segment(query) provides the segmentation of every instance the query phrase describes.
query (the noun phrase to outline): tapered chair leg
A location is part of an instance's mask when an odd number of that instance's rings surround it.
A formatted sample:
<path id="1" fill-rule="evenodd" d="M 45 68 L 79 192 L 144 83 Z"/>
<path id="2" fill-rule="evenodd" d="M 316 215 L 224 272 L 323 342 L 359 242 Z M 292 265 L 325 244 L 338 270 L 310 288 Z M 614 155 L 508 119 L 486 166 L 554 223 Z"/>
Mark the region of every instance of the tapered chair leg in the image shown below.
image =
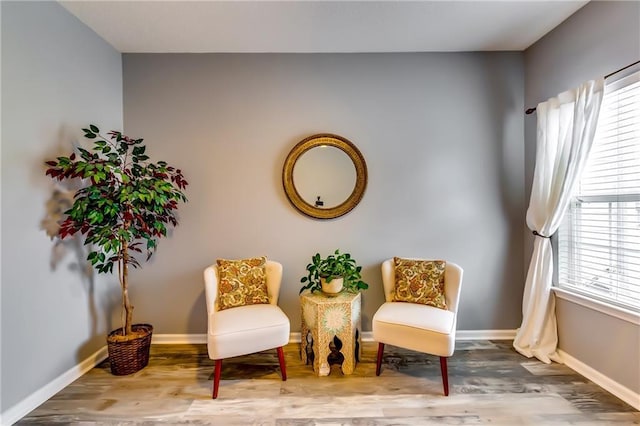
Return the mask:
<path id="1" fill-rule="evenodd" d="M 381 372 L 381 366 L 384 349 L 384 343 L 379 343 L 378 348 L 376 366 L 376 376 L 379 376 Z"/>
<path id="2" fill-rule="evenodd" d="M 212 399 L 216 399 L 218 395 L 218 391 L 221 372 L 222 366 L 222 359 L 220 359 L 215 361 L 214 378 L 213 382 L 213 386 Z"/>
<path id="3" fill-rule="evenodd" d="M 447 396 L 449 395 L 448 377 L 447 364 L 447 358 L 445 357 L 440 357 L 440 363 L 442 378 L 444 390 L 444 395 Z"/>
<path id="4" fill-rule="evenodd" d="M 282 380 L 285 381 L 287 380 L 286 368 L 284 356 L 283 349 L 282 347 L 278 347 L 277 350 L 280 367 L 281 370 Z"/>

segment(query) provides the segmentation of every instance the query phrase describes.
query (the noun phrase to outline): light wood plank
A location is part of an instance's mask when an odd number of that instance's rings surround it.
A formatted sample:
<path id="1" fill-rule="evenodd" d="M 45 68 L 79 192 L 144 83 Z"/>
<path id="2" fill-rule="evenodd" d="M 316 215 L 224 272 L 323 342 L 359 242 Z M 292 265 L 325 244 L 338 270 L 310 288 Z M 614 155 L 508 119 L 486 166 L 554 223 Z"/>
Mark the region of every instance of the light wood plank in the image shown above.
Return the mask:
<path id="1" fill-rule="evenodd" d="M 316 425 L 360 425 L 379 426 L 402 425 L 472 425 L 489 423 L 493 425 L 576 425 L 580 426 L 640 424 L 640 414 L 631 407 L 567 367 L 555 364 L 547 365 L 521 356 L 505 341 L 459 342 L 455 355 L 449 361 L 450 397 L 443 397 L 438 357 L 387 346 L 381 376 L 375 377 L 376 343 L 364 342 L 362 359 L 351 376 L 342 375 L 339 366 L 333 366 L 329 377 L 316 377 L 311 366 L 301 363 L 298 343 L 285 346 L 288 381 L 282 381 L 275 350 L 224 360 L 219 398 L 211 401 L 213 362 L 208 358 L 206 345 L 153 345 L 149 367 L 135 374 L 123 377 L 111 376 L 107 362 L 102 363 L 21 420 L 18 424 L 124 425 L 191 425 L 195 424 L 281 426 Z"/>

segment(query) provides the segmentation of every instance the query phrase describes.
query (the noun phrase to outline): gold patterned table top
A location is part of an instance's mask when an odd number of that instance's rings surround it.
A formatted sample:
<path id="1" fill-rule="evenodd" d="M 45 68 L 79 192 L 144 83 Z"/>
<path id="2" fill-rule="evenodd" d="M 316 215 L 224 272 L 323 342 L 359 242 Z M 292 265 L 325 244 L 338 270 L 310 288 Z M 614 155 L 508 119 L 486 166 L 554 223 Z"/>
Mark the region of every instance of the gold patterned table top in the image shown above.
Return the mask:
<path id="1" fill-rule="evenodd" d="M 349 303 L 356 299 L 356 298 L 360 296 L 360 293 L 352 293 L 344 291 L 335 296 L 328 296 L 321 292 L 314 292 L 316 293 L 307 292 L 303 293 L 301 297 L 305 298 L 317 304 L 322 304 Z"/>

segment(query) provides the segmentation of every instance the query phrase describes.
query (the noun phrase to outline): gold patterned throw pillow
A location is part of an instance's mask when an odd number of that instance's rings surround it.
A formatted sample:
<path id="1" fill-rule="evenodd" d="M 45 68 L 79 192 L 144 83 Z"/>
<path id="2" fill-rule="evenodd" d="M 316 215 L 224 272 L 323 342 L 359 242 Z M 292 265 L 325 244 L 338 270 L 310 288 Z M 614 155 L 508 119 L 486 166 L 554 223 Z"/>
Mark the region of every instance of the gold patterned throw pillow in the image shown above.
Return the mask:
<path id="1" fill-rule="evenodd" d="M 261 257 L 238 260 L 232 260 L 218 259 L 217 262 L 219 277 L 218 296 L 218 309 L 221 310 L 236 307 L 255 304 L 265 304 L 269 303 L 266 281 L 266 257 Z"/>
<path id="2" fill-rule="evenodd" d="M 432 306 L 442 309 L 447 309 L 444 291 L 444 275 L 446 262 L 441 260 L 416 260 L 394 257 L 395 269 L 395 286 L 394 301 L 418 303 Z"/>

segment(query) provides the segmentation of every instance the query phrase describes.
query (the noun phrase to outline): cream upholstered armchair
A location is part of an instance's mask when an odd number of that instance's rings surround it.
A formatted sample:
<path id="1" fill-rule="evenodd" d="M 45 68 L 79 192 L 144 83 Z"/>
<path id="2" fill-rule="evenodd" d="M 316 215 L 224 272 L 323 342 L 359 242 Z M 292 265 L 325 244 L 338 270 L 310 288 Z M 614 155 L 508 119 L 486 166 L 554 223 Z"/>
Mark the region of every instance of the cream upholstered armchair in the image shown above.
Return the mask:
<path id="1" fill-rule="evenodd" d="M 381 269 L 384 291 L 386 302 L 378 309 L 373 318 L 373 339 L 379 343 L 377 356 L 376 375 L 380 375 L 382 359 L 385 344 L 396 346 L 412 350 L 439 356 L 445 397 L 449 394 L 447 364 L 447 358 L 453 354 L 455 346 L 455 342 L 457 315 L 463 272 L 461 267 L 453 263 L 447 262 L 444 266 L 444 301 L 446 309 L 430 306 L 425 304 L 402 301 L 396 301 L 396 285 L 395 262 L 393 258 L 383 262 Z"/>
<path id="2" fill-rule="evenodd" d="M 262 351 L 277 348 L 278 357 L 283 381 L 286 381 L 286 369 L 282 347 L 289 342 L 290 322 L 287 316 L 277 305 L 282 276 L 282 265 L 277 262 L 267 260 L 265 264 L 268 302 L 220 309 L 219 291 L 220 281 L 220 270 L 218 265 L 212 265 L 204 270 L 205 292 L 208 315 L 208 332 L 207 341 L 209 357 L 215 361 L 214 376 L 212 398 L 217 398 L 223 359 Z"/>

